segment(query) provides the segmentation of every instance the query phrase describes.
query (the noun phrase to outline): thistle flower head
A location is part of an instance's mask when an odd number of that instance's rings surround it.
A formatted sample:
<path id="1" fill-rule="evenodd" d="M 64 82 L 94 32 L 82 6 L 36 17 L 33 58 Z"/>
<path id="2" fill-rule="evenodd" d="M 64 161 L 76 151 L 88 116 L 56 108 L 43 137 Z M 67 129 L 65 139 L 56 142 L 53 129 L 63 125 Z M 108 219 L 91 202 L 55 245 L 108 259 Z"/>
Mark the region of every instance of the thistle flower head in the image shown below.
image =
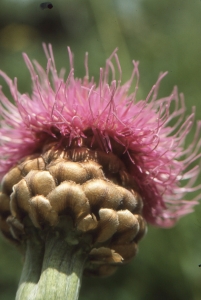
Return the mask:
<path id="1" fill-rule="evenodd" d="M 130 174 L 136 182 L 144 202 L 143 215 L 148 222 L 163 227 L 168 227 L 174 224 L 177 219 L 192 211 L 193 206 L 197 204 L 197 199 L 190 201 L 185 200 L 185 194 L 200 188 L 200 186 L 193 187 L 199 172 L 199 166 L 188 167 L 199 158 L 200 142 L 198 137 L 200 132 L 200 123 L 198 123 L 194 140 L 188 148 L 184 150 L 184 141 L 192 126 L 194 113 L 185 118 L 185 108 L 183 96 L 179 95 L 175 87 L 169 97 L 157 99 L 157 95 L 160 82 L 166 73 L 161 74 L 145 100 L 138 101 L 136 97 L 139 80 L 138 62 L 133 61 L 133 70 L 130 80 L 121 85 L 121 70 L 116 50 L 106 62 L 105 69 L 100 68 L 100 75 L 99 84 L 95 83 L 93 78 L 89 79 L 87 60 L 87 54 L 85 59 L 86 75 L 83 79 L 74 78 L 73 56 L 69 48 L 70 71 L 65 81 L 63 69 L 58 75 L 56 68 L 51 45 L 47 48 L 44 44 L 44 50 L 48 60 L 46 69 L 42 68 L 36 60 L 32 64 L 27 55 L 23 54 L 25 62 L 30 72 L 33 86 L 31 95 L 25 94 L 20 94 L 17 88 L 17 80 L 12 81 L 4 72 L 0 71 L 0 75 L 4 78 L 8 85 L 14 101 L 13 105 L 0 90 L 0 108 L 1 113 L 0 126 L 0 171 L 1 177 L 21 159 L 25 156 L 40 152 L 44 145 L 55 142 L 58 147 L 68 148 L 74 141 L 80 147 L 83 139 L 90 138 L 90 147 L 94 147 L 107 153 L 112 152 L 119 156 L 124 162 Z M 120 79 L 116 80 L 112 59 L 115 59 L 120 75 Z M 135 76 L 136 80 L 135 92 L 128 94 Z M 184 187 L 181 183 L 182 179 L 186 183 Z M 110 73 L 113 79 L 109 82 Z"/>

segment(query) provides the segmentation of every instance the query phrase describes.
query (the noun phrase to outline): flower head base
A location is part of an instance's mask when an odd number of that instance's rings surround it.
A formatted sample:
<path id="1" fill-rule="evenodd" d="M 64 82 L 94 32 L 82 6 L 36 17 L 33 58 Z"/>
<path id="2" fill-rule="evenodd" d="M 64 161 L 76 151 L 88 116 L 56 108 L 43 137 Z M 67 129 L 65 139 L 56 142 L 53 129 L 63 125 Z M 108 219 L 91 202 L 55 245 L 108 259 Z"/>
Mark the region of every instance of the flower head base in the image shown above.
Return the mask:
<path id="1" fill-rule="evenodd" d="M 31 96 L 18 93 L 16 78 L 13 82 L 2 70 L 0 73 L 9 86 L 15 105 L 11 103 L 1 91 L 0 96 L 1 100 L 0 109 L 1 113 L 0 140 L 0 172 L 2 176 L 21 159 L 26 156 L 39 152 L 45 145 L 56 141 L 58 148 L 68 148 L 74 143 L 82 147 L 82 141 L 86 139 L 90 140 L 89 148 L 100 149 L 106 153 L 112 152 L 124 162 L 130 174 L 136 182 L 144 202 L 143 215 L 147 221 L 158 226 L 167 227 L 172 226 L 178 218 L 192 211 L 193 206 L 197 204 L 197 199 L 190 201 L 184 201 L 185 194 L 200 188 L 200 186 L 193 187 L 199 172 L 199 166 L 189 169 L 190 164 L 199 158 L 200 142 L 198 138 L 200 130 L 200 122 L 198 125 L 194 140 L 189 149 L 184 149 L 184 141 L 192 126 L 194 114 L 185 119 L 185 109 L 183 96 L 179 96 L 175 87 L 170 96 L 157 100 L 157 93 L 161 79 L 165 76 L 165 73 L 161 75 L 145 100 L 137 101 L 136 96 L 139 81 L 138 62 L 133 61 L 134 68 L 130 80 L 124 84 L 120 85 L 121 77 L 117 82 L 115 78 L 114 69 L 111 59 L 115 59 L 121 76 L 121 70 L 116 51 L 111 56 L 107 61 L 105 69 L 100 69 L 100 79 L 97 86 L 93 79 L 89 80 L 87 61 L 87 54 L 85 59 L 86 75 L 83 80 L 74 78 L 73 57 L 69 48 L 70 70 L 67 80 L 64 80 L 64 70 L 57 74 L 51 45 L 47 48 L 44 44 L 44 48 L 48 61 L 46 71 L 34 60 L 34 67 L 26 54 L 23 55 L 27 66 L 30 72 L 33 84 L 33 91 Z M 134 93 L 128 94 L 129 89 L 136 75 L 137 81 Z M 186 186 L 180 186 L 180 180 L 187 180 Z M 112 77 L 111 85 L 108 81 L 110 70 L 112 71 Z M 175 106 L 174 111 L 170 114 L 170 107 Z M 174 124 L 170 127 L 170 122 Z"/>

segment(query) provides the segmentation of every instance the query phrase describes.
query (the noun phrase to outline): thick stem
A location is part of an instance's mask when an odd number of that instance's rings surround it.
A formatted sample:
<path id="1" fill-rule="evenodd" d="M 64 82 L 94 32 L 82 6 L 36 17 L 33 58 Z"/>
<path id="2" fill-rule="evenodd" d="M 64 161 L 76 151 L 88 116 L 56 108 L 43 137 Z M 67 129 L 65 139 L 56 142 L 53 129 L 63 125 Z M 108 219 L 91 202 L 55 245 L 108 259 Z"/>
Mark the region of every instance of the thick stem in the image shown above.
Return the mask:
<path id="1" fill-rule="evenodd" d="M 25 259 L 23 268 L 19 284 L 18 290 L 16 296 L 16 300 L 24 299 L 28 299 L 27 297 L 33 289 L 37 284 L 40 277 L 43 260 L 44 247 L 38 239 L 37 236 L 33 230 L 32 232 L 32 238 L 27 240 L 26 243 L 26 248 Z"/>
<path id="2" fill-rule="evenodd" d="M 86 255 L 81 250 L 74 246 L 70 245 L 61 237 L 53 234 L 49 234 L 45 242 L 45 250 L 42 259 L 42 265 L 39 258 L 33 260 L 36 255 L 32 253 L 35 249 L 28 247 L 24 268 L 16 298 L 16 300 L 42 300 L 46 299 L 51 300 L 64 300 L 62 299 L 74 300 L 78 299 L 84 265 L 86 259 Z M 41 253 L 37 252 L 40 256 Z M 27 271 L 29 267 L 30 271 Z"/>

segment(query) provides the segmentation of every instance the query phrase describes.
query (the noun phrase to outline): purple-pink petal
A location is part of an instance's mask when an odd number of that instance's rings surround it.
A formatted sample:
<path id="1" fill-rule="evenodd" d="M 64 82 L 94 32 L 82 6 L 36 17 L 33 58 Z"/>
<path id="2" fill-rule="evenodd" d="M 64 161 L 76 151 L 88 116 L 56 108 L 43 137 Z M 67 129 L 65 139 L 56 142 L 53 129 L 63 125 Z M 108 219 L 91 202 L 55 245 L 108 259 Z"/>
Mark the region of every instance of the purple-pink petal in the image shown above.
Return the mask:
<path id="1" fill-rule="evenodd" d="M 167 73 L 161 74 L 145 100 L 137 101 L 136 97 L 139 79 L 138 62 L 133 62 L 133 72 L 129 81 L 120 86 L 121 69 L 116 50 L 107 61 L 105 69 L 100 69 L 100 79 L 97 85 L 92 78 L 91 82 L 88 75 L 87 54 L 85 59 L 86 75 L 83 79 L 74 78 L 73 61 L 73 56 L 68 48 L 71 68 L 68 76 L 65 81 L 63 69 L 58 76 L 55 64 L 52 49 L 50 45 L 44 48 L 48 61 L 46 70 L 35 61 L 33 65 L 26 54 L 22 54 L 30 72 L 33 86 L 32 95 L 18 93 L 16 80 L 12 81 L 4 72 L 0 71 L 1 75 L 9 86 L 15 105 L 12 104 L 0 89 L 0 112 L 1 116 L 0 123 L 0 173 L 1 177 L 23 157 L 35 152 L 44 140 L 44 134 L 58 140 L 54 128 L 60 133 L 59 139 L 67 139 L 71 141 L 76 138 L 84 137 L 86 129 L 93 129 L 94 139 L 98 139 L 103 146 L 103 150 L 107 152 L 112 151 L 111 138 L 123 146 L 132 163 L 129 170 L 139 186 L 144 202 L 144 216 L 148 222 L 163 227 L 170 227 L 182 216 L 191 212 L 200 198 L 190 201 L 184 201 L 185 194 L 200 189 L 200 186 L 193 187 L 199 173 L 199 167 L 195 166 L 195 161 L 199 160 L 201 143 L 199 136 L 201 123 L 198 122 L 194 140 L 188 148 L 184 148 L 185 139 L 192 127 L 194 120 L 194 111 L 189 117 L 185 118 L 185 108 L 183 95 L 179 95 L 175 87 L 170 95 L 161 99 L 157 99 L 157 94 L 161 80 Z M 120 76 L 116 81 L 112 61 L 114 57 Z M 137 82 L 134 93 L 127 93 L 133 81 L 136 76 Z M 112 74 L 112 82 L 107 82 L 110 70 Z M 181 184 L 182 180 L 185 181 L 185 185 Z"/>

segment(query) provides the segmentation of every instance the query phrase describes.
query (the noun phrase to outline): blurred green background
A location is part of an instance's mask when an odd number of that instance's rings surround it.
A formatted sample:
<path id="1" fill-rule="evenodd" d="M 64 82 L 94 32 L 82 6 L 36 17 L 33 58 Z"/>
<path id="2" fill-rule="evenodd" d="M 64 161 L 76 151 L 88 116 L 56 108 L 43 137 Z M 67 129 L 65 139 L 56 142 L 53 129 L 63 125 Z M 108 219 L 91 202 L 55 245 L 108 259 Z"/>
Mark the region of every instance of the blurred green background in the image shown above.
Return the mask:
<path id="1" fill-rule="evenodd" d="M 75 73 L 77 77 L 84 75 L 84 54 L 88 50 L 90 75 L 94 75 L 98 79 L 99 69 L 115 48 L 119 48 L 118 52 L 123 72 L 123 80 L 129 79 L 132 69 L 132 59 L 140 60 L 140 96 L 145 97 L 156 80 L 160 72 L 168 70 L 169 74 L 163 81 L 159 95 L 169 95 L 174 85 L 178 86 L 180 92 L 184 92 L 188 114 L 192 106 L 196 106 L 196 119 L 201 118 L 201 94 L 201 0 L 176 0 L 172 1 L 146 0 L 52 0 L 53 8 L 42 10 L 40 6 L 41 0 L 0 0 L 0 68 L 8 74 L 11 78 L 18 77 L 18 84 L 20 92 L 31 92 L 31 86 L 28 72 L 22 59 L 21 53 L 26 52 L 30 58 L 37 59 L 45 68 L 46 61 L 42 48 L 42 42 L 52 43 L 58 68 L 63 67 L 68 68 L 68 60 L 66 46 L 70 46 L 75 55 Z M 197 206 L 194 213 L 180 220 L 174 228 L 167 230 L 149 227 L 147 236 L 140 242 L 138 256 L 129 264 L 124 266 L 112 277 L 101 279 L 84 278 L 81 292 L 80 300 L 107 300 L 111 299 L 120 300 L 150 300 L 154 299 L 173 300 L 201 300 L 201 270 L 198 266 L 201 262 L 201 206 Z M 22 258 L 17 251 L 1 237 L 0 242 L 0 299 L 5 300 L 14 299 L 22 266 Z M 0 79 L 4 92 L 8 92 L 6 84 Z"/>

